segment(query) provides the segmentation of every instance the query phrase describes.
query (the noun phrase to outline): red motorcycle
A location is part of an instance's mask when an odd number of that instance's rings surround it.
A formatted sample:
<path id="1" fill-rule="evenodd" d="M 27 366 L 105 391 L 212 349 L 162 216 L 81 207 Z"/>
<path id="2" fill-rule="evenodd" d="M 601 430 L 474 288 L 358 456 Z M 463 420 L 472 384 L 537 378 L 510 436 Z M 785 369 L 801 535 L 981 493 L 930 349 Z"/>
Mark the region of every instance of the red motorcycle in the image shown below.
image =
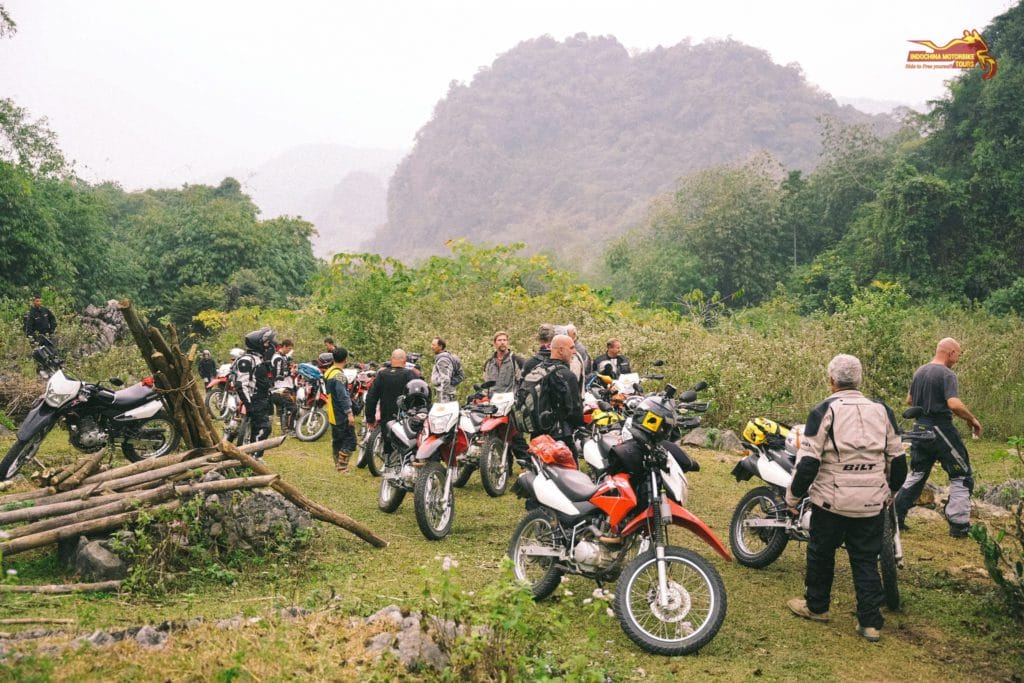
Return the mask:
<path id="1" fill-rule="evenodd" d="M 309 363 L 303 363 L 298 366 L 298 373 L 296 393 L 296 400 L 299 410 L 295 423 L 295 435 L 298 440 L 306 442 L 316 441 L 326 432 L 329 425 L 327 413 L 324 407 L 328 399 L 323 374 L 315 364 Z"/>
<path id="2" fill-rule="evenodd" d="M 507 491 L 512 469 L 512 456 L 510 449 L 512 441 L 518 433 L 511 419 L 511 414 L 515 401 L 514 392 L 491 393 L 490 402 L 493 410 L 480 426 L 479 431 L 480 446 L 477 452 L 482 485 L 489 496 L 496 497 L 504 495 Z"/>
<path id="3" fill-rule="evenodd" d="M 218 368 L 217 375 L 206 384 L 206 395 L 204 400 L 212 418 L 216 420 L 225 420 L 234 410 L 238 403 L 236 391 L 233 380 L 232 363 L 225 363 Z"/>

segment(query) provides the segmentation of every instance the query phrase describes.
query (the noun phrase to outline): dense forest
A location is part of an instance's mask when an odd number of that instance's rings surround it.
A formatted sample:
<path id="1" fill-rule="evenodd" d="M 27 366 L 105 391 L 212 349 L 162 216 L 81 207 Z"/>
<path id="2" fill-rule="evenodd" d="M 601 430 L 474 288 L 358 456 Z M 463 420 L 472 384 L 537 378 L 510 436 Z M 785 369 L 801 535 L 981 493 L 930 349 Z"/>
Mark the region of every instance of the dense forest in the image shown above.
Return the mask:
<path id="1" fill-rule="evenodd" d="M 879 134 L 895 131 L 896 121 L 886 116 L 869 116 L 849 107 L 841 107 L 828 95 L 807 84 L 798 65 L 778 66 L 764 51 L 730 40 L 691 45 L 687 42 L 631 56 L 614 38 L 579 35 L 560 42 L 548 37 L 523 42 L 477 74 L 469 85 L 454 82 L 427 124 L 418 132 L 415 147 L 393 176 L 388 194 L 388 223 L 371 245 L 374 251 L 402 257 L 442 252 L 446 239 L 462 237 L 479 242 L 525 241 L 531 250 L 550 248 L 563 254 L 574 252 L 574 244 L 601 243 L 642 219 L 652 198 L 673 189 L 678 179 L 689 172 L 744 161 L 764 150 L 788 168 L 810 171 L 819 160 L 822 120 L 866 125 Z M 561 238 L 571 230 L 573 245 Z"/>

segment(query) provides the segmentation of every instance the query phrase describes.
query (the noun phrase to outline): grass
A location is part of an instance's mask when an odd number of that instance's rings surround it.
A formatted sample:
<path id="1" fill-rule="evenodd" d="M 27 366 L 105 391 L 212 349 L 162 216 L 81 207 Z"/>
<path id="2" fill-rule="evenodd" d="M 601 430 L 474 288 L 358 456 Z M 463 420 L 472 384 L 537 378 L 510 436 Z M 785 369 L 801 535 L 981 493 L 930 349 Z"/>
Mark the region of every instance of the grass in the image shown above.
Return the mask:
<path id="1" fill-rule="evenodd" d="M 460 562 L 453 584 L 471 601 L 504 576 L 501 566 L 512 529 L 524 510 L 516 497 L 488 498 L 476 474 L 456 496 L 456 517 L 451 535 L 441 543 L 424 540 L 415 523 L 411 495 L 392 516 L 376 509 L 377 482 L 363 469 L 341 477 L 332 470 L 327 437 L 313 445 L 290 440 L 267 454 L 268 464 L 314 499 L 354 517 L 390 541 L 388 549 L 376 550 L 340 529 L 323 524 L 309 548 L 291 556 L 249 562 L 230 584 L 200 577 L 185 583 L 187 587 L 158 597 L 132 594 L 64 597 L 0 594 L 0 613 L 7 617 L 76 617 L 73 634 L 204 616 L 207 624 L 173 634 L 167 649 L 146 652 L 132 643 L 0 663 L 0 679 L 39 680 L 433 680 L 431 675 L 403 673 L 393 661 L 367 658 L 362 646 L 374 630 L 350 625 L 349 615 L 364 616 L 392 603 L 413 607 L 436 600 L 445 555 Z M 982 566 L 979 551 L 973 541 L 949 539 L 944 524 L 918 521 L 904 538 L 907 567 L 900 574 L 905 610 L 887 614 L 882 642 L 871 646 L 856 635 L 852 583 L 847 559 L 838 557 L 831 623 L 822 625 L 793 618 L 785 607 L 786 598 L 802 594 L 804 548 L 792 543 L 774 565 L 759 571 L 722 561 L 694 537 L 675 530 L 671 542 L 696 549 L 717 565 L 728 591 L 728 615 L 718 636 L 695 656 L 668 659 L 649 655 L 636 648 L 602 607 L 584 603 L 596 586 L 576 577 L 565 582 L 553 598 L 532 607 L 530 620 L 553 633 L 537 645 L 534 663 L 550 663 L 550 675 L 565 680 L 666 680 L 680 677 L 725 680 L 1010 680 L 1024 670 L 1024 629 L 1002 615 L 994 587 L 987 580 L 954 578 L 953 571 L 965 565 Z M 726 542 L 732 509 L 751 483 L 737 484 L 729 474 L 734 460 L 727 454 L 694 449 L 703 470 L 690 476 L 690 508 Z M 3 567 L 16 569 L 19 584 L 74 580 L 56 563 L 53 551 L 38 551 L 6 559 Z M 982 484 L 1019 476 L 1013 463 L 989 458 L 999 444 L 971 441 L 972 456 Z M 223 631 L 209 623 L 237 615 L 271 615 L 257 626 Z M 63 433 L 57 431 L 44 442 L 44 460 L 72 457 Z M 286 622 L 273 616 L 275 608 L 292 605 L 314 609 L 311 616 Z M 541 678 L 549 673 L 536 667 L 523 677 Z M 936 468 L 933 479 L 943 484 L 944 475 Z"/>

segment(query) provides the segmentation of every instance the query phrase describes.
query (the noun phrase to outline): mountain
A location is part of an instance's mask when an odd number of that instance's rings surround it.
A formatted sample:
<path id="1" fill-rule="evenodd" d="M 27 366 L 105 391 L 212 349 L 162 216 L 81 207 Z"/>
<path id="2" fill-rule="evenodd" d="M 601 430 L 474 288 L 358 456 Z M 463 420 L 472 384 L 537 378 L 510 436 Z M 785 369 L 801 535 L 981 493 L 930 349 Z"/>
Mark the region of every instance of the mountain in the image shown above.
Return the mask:
<path id="1" fill-rule="evenodd" d="M 387 224 L 368 245 L 371 250 L 407 258 L 442 252 L 447 239 L 462 237 L 485 243 L 526 241 L 531 252 L 549 248 L 568 256 L 580 244 L 598 245 L 641 220 L 654 197 L 674 189 L 680 177 L 695 170 L 742 161 L 765 150 L 789 169 L 811 170 L 818 160 L 822 117 L 894 130 L 896 124 L 886 115 L 871 116 L 837 103 L 832 97 L 808 84 L 798 66 L 777 66 L 764 51 L 729 40 L 661 47 L 632 56 L 615 38 L 578 35 L 561 42 L 547 36 L 521 43 L 478 73 L 469 85 L 453 82 L 445 98 L 436 105 L 432 118 L 418 133 L 413 151 L 400 163 L 391 180 L 387 201 Z"/>
<path id="2" fill-rule="evenodd" d="M 293 148 L 263 163 L 254 170 L 233 173 L 260 208 L 264 219 L 282 215 L 300 216 L 314 224 L 319 234 L 313 241 L 314 251 L 320 257 L 339 251 L 357 249 L 385 219 L 386 195 L 388 180 L 405 152 L 398 150 L 357 148 L 334 144 L 310 144 Z"/>

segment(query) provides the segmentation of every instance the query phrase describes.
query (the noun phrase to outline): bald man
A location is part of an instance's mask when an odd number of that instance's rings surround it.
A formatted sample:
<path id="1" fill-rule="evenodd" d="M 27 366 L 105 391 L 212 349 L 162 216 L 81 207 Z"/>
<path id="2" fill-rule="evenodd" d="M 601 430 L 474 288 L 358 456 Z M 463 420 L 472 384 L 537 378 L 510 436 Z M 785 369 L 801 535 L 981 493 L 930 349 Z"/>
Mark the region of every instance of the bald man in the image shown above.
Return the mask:
<path id="1" fill-rule="evenodd" d="M 958 362 L 961 354 L 960 344 L 954 339 L 948 337 L 939 341 L 932 361 L 918 368 L 913 377 L 906 404 L 921 407 L 925 412 L 915 423 L 936 431 L 936 439 L 931 442 L 914 442 L 912 446 L 911 472 L 896 497 L 896 511 L 901 529 L 906 529 L 905 517 L 925 486 L 934 463 L 938 461 L 949 477 L 950 483 L 948 500 L 944 512 L 950 527 L 949 534 L 955 538 L 965 538 L 970 528 L 970 498 L 975 486 L 967 450 L 953 423 L 954 413 L 970 424 L 974 437 L 980 437 L 983 427 L 959 397 L 957 377 L 951 368 Z"/>

